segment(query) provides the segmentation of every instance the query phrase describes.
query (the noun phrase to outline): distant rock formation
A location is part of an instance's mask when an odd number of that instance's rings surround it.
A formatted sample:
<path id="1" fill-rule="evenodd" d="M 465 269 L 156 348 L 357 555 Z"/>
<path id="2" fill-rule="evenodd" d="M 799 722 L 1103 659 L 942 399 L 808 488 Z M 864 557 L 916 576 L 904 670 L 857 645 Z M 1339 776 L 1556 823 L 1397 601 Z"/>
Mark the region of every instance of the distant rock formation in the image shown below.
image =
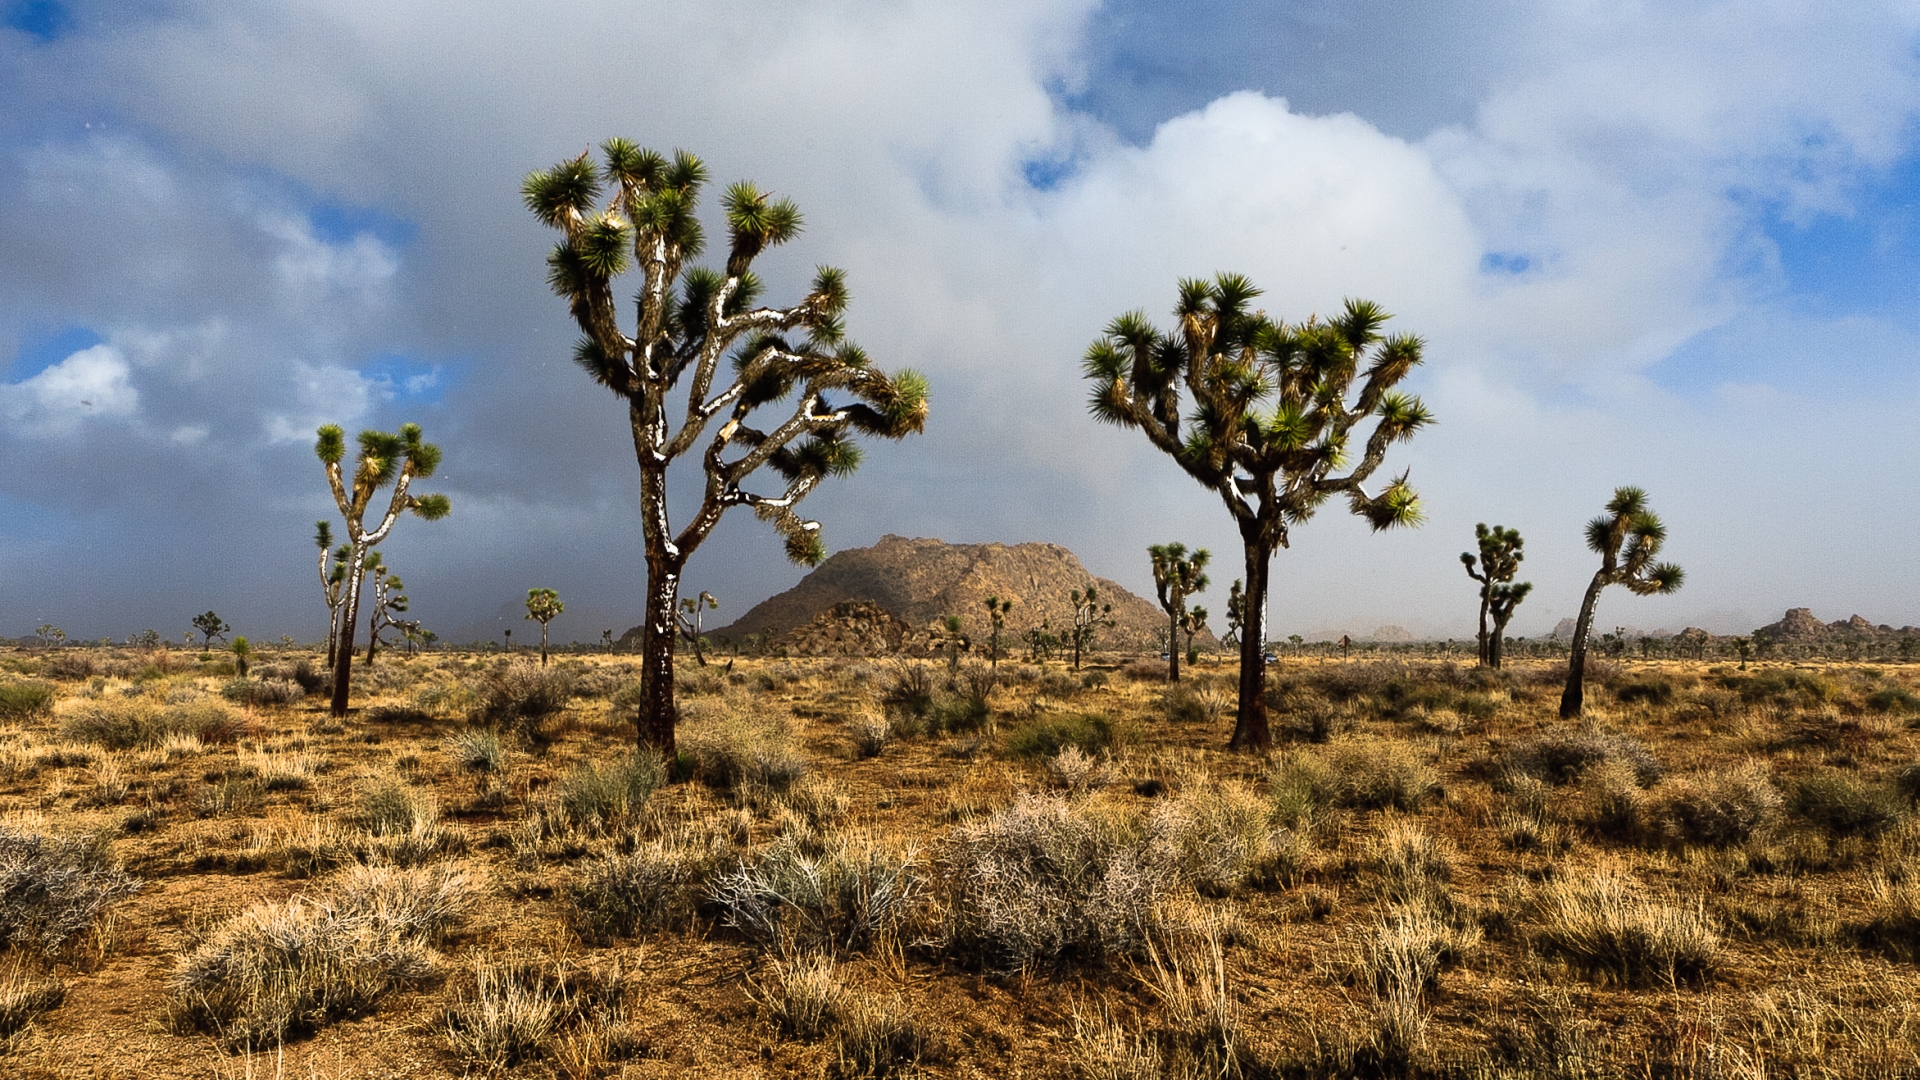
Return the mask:
<path id="1" fill-rule="evenodd" d="M 1397 625 L 1382 625 L 1371 634 L 1359 640 L 1383 643 L 1408 643 L 1415 640 L 1412 634 L 1404 628 Z"/>
<path id="2" fill-rule="evenodd" d="M 1874 625 L 1857 613 L 1847 619 L 1822 624 L 1807 607 L 1789 609 L 1780 621 L 1753 631 L 1754 635 L 1789 644 L 1810 644 L 1833 640 L 1873 640 L 1904 637 L 1920 634 L 1920 628 L 1906 626 L 1897 629 L 1887 624 Z"/>
<path id="3" fill-rule="evenodd" d="M 864 609 L 833 610 L 851 602 L 863 602 L 906 627 L 904 640 L 909 651 L 935 620 L 950 613 L 964 619 L 964 632 L 979 646 L 990 630 L 983 603 L 989 594 L 1016 601 L 1006 621 L 1002 648 L 1017 651 L 1027 630 L 1046 622 L 1054 633 L 1063 635 L 1073 620 L 1069 592 L 1093 584 L 1103 605 L 1110 602 L 1116 626 L 1101 631 L 1095 643 L 1099 649 L 1146 650 L 1159 648 L 1167 619 L 1156 603 L 1132 593 L 1112 581 L 1091 575 L 1071 551 L 1055 544 L 950 544 L 940 540 L 887 535 L 872 547 L 843 550 L 830 557 L 789 590 L 763 601 L 731 624 L 708 631 L 708 636 L 741 642 L 749 635 L 772 634 L 776 641 L 809 626 L 786 645 L 792 653 L 801 648 L 861 648 L 869 656 L 881 636 L 892 640 L 893 626 Z M 637 644 L 640 634 L 636 627 L 621 640 Z M 828 619 L 818 627 L 810 626 L 824 614 Z M 1196 639 L 1211 643 L 1211 633 Z"/>
<path id="4" fill-rule="evenodd" d="M 841 657 L 878 657 L 899 654 L 913 633 L 906 623 L 874 602 L 857 600 L 838 603 L 817 615 L 812 620 L 781 635 L 774 644 L 774 649 L 796 657 L 836 656 Z"/>

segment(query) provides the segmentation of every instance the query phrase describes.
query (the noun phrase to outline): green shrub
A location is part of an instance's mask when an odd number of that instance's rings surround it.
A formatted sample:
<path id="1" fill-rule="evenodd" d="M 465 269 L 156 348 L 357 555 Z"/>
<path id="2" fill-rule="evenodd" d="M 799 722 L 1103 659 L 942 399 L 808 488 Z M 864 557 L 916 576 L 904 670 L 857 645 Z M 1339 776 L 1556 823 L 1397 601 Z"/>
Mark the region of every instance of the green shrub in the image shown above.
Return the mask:
<path id="1" fill-rule="evenodd" d="M 866 839 L 842 836 L 820 855 L 809 854 L 789 838 L 775 841 L 756 858 L 739 862 L 734 870 L 718 875 L 709 887 L 709 895 L 727 924 L 762 945 L 797 943 L 814 947 L 851 950 L 890 940 L 914 908 L 923 889 L 911 852 L 897 853 Z"/>
<path id="2" fill-rule="evenodd" d="M 1276 818 L 1292 826 L 1310 823 L 1329 808 L 1418 810 L 1441 789 L 1437 772 L 1419 757 L 1413 747 L 1400 740 L 1354 738 L 1335 742 L 1322 749 L 1302 750 L 1280 756 L 1269 775 Z"/>
<path id="3" fill-rule="evenodd" d="M 630 852 L 611 855 L 592 862 L 568 891 L 573 926 L 583 939 L 604 946 L 617 936 L 630 937 L 644 931 L 679 929 L 692 921 L 706 896 L 708 887 L 732 854 L 734 846 L 726 832 L 698 830 L 682 826 L 656 839 L 637 844 Z"/>
<path id="4" fill-rule="evenodd" d="M 1109 753 L 1131 740 L 1131 734 L 1106 715 L 1094 713 L 1056 713 L 1042 716 L 1012 729 L 1008 734 L 1007 751 L 1014 757 L 1031 760 L 1052 757 L 1069 745 L 1089 755 Z"/>
<path id="5" fill-rule="evenodd" d="M 252 729 L 249 720 L 221 701 L 195 700 L 165 706 L 144 698 L 79 700 L 66 710 L 61 726 L 61 736 L 71 741 L 99 745 L 109 749 L 153 749 L 165 743 L 169 736 L 190 735 L 207 744 L 232 743 Z"/>
<path id="6" fill-rule="evenodd" d="M 1893 788 L 1872 783 L 1844 771 L 1828 769 L 1803 776 L 1794 785 L 1787 801 L 1788 810 L 1834 836 L 1875 836 L 1905 821 L 1909 808 L 1906 799 Z"/>
<path id="7" fill-rule="evenodd" d="M 684 756 L 692 762 L 692 774 L 710 785 L 722 789 L 746 788 L 785 792 L 812 768 L 804 754 L 795 746 L 790 722 L 782 716 L 755 717 L 739 713 L 728 713 L 717 719 L 687 724 L 677 739 Z"/>
<path id="8" fill-rule="evenodd" d="M 639 812 L 662 779 L 663 770 L 660 757 L 641 750 L 603 768 L 591 762 L 582 763 L 560 783 L 556 804 L 557 813 L 569 826 L 584 832 L 596 834 L 606 833 Z"/>
<path id="9" fill-rule="evenodd" d="M 55 694 L 53 686 L 49 683 L 37 680 L 0 684 L 0 721 L 23 721 L 46 715 L 51 712 Z"/>
<path id="10" fill-rule="evenodd" d="M 1671 679 L 1661 676 L 1649 676 L 1621 684 L 1614 689 L 1616 700 L 1623 704 L 1643 703 L 1658 706 L 1670 705 L 1675 698 L 1675 687 Z"/>
<path id="11" fill-rule="evenodd" d="M 881 696 L 882 705 L 890 712 L 914 718 L 925 718 L 933 707 L 935 697 L 933 668 L 923 663 L 897 661 L 894 674 Z"/>
<path id="12" fill-rule="evenodd" d="M 1622 762 L 1631 767 L 1640 787 L 1649 787 L 1659 780 L 1663 771 L 1659 762 L 1640 740 L 1626 735 L 1605 732 L 1591 726 L 1576 730 L 1543 734 L 1516 743 L 1501 757 L 1501 768 L 1506 772 L 1530 776 L 1557 786 L 1572 783 L 1588 770 L 1610 762 Z"/>
<path id="13" fill-rule="evenodd" d="M 1884 713 L 1896 713 L 1909 715 L 1920 714 L 1920 697 L 1903 687 L 1893 686 L 1882 688 L 1869 695 L 1865 700 L 1867 707 L 1874 711 Z"/>
<path id="14" fill-rule="evenodd" d="M 456 764 L 463 769 L 477 773 L 492 775 L 497 774 L 505 765 L 507 754 L 497 730 L 489 727 L 472 726 L 449 734 L 443 742 L 446 751 Z"/>
<path id="15" fill-rule="evenodd" d="M 496 667 L 483 677 L 476 720 L 484 725 L 517 731 L 534 743 L 549 739 L 548 724 L 562 714 L 573 694 L 572 679 L 567 673 L 526 662 L 514 661 Z"/>
<path id="16" fill-rule="evenodd" d="M 1769 827 L 1777 816 L 1783 800 L 1763 764 L 1750 763 L 1730 773 L 1676 778 L 1651 795 L 1644 809 L 1645 823 L 1653 838 L 1672 844 L 1697 844 L 1724 848 L 1745 843 Z"/>

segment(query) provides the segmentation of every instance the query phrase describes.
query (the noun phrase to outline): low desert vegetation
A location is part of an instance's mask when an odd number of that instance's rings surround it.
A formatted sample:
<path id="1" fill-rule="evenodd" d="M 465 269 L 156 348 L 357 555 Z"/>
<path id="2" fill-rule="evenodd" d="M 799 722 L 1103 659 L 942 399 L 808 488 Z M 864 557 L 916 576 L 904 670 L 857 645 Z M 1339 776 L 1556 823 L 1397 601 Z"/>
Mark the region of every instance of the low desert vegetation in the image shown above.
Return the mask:
<path id="1" fill-rule="evenodd" d="M 337 722 L 320 687 L 291 701 L 224 694 L 233 676 L 103 654 L 57 678 L 31 657 L 0 657 L 0 685 L 47 688 L 0 726 L 0 1072 L 84 1076 L 100 1062 L 153 1075 L 235 1075 L 270 1060 L 287 1075 L 382 1075 L 403 1057 L 433 1075 L 560 1077 L 679 1075 L 1489 1078 L 1899 1075 L 1920 1059 L 1920 736 L 1898 704 L 1920 682 L 1900 667 L 1623 660 L 1592 675 L 1582 717 L 1558 718 L 1563 670 L 1511 655 L 1498 671 L 1419 660 L 1280 659 L 1266 692 L 1276 748 L 1264 756 L 1220 748 L 1236 714 L 1229 664 L 1206 654 L 1175 683 L 1121 674 L 1136 658 L 1083 657 L 1083 670 L 1002 657 L 991 681 L 967 683 L 975 664 L 710 657 L 711 686 L 687 698 L 674 759 L 635 749 L 631 658 L 555 654 L 549 666 L 487 654 L 386 655 L 355 684 L 364 706 Z M 257 655 L 252 678 L 273 682 L 298 659 Z"/>

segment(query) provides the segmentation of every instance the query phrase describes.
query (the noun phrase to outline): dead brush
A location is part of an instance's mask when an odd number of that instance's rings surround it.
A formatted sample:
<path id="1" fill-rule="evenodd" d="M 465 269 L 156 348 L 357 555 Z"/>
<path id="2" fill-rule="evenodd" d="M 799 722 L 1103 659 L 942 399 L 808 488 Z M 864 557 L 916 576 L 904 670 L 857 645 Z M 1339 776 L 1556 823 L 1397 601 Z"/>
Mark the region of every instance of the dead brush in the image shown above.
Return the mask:
<path id="1" fill-rule="evenodd" d="M 913 849 L 897 852 L 863 835 L 838 836 L 821 855 L 809 855 L 799 844 L 777 840 L 755 858 L 741 860 L 732 871 L 719 874 L 709 886 L 708 896 L 727 925 L 762 945 L 805 946 L 849 951 L 892 944 L 897 931 L 914 912 L 926 890 Z"/>
<path id="2" fill-rule="evenodd" d="M 631 937 L 643 932 L 682 928 L 693 921 L 714 881 L 734 855 L 735 843 L 729 830 L 691 825 L 668 828 L 660 837 L 638 843 L 627 853 L 613 854 L 590 863 L 567 892 L 572 923 L 577 934 L 590 943 L 606 944 L 616 937 Z"/>
<path id="3" fill-rule="evenodd" d="M 844 999 L 840 1016 L 832 1031 L 835 1054 L 834 1075 L 843 1078 L 881 1078 L 911 1075 L 929 1050 L 932 1037 L 927 1025 L 900 1001 L 869 994 L 853 993 Z"/>
<path id="4" fill-rule="evenodd" d="M 1018 971 L 1062 961 L 1102 964 L 1142 953 L 1146 937 L 1163 923 L 1162 905 L 1183 887 L 1182 872 L 1170 846 L 1156 843 L 1139 820 L 1054 796 L 1024 795 L 1010 808 L 953 829 L 937 863 L 939 937 L 948 949 L 996 971 Z"/>
<path id="5" fill-rule="evenodd" d="M 1046 760 L 1045 769 L 1052 786 L 1075 797 L 1083 797 L 1108 786 L 1117 778 L 1118 773 L 1109 757 L 1089 755 L 1074 745 L 1068 745 Z"/>
<path id="6" fill-rule="evenodd" d="M 1717 967 L 1718 936 L 1705 914 L 1639 898 L 1626 877 L 1607 868 L 1576 876 L 1559 877 L 1546 883 L 1536 897 L 1534 943 L 1542 952 L 1561 958 L 1573 968 L 1600 980 L 1634 987 L 1707 981 Z"/>
<path id="7" fill-rule="evenodd" d="M 1149 826 L 1156 843 L 1164 845 L 1185 879 L 1204 895 L 1225 896 L 1247 883 L 1270 884 L 1295 875 L 1288 868 L 1288 838 L 1270 827 L 1268 806 L 1255 793 L 1236 783 L 1222 783 L 1196 773 L 1180 785 L 1178 794 L 1155 810 Z"/>
<path id="8" fill-rule="evenodd" d="M 472 896 L 471 878 L 459 871 L 359 867 L 321 895 L 258 904 L 216 928 L 180 960 L 170 981 L 169 1013 L 174 1029 L 214 1032 L 230 1047 L 258 1047 L 284 1042 L 290 1034 L 317 1028 L 336 1019 L 366 1014 L 391 990 L 421 983 L 433 974 L 435 965 L 431 948 L 462 916 Z"/>
<path id="9" fill-rule="evenodd" d="M 105 840 L 56 838 L 0 824 L 0 947 L 28 950 L 49 957 L 60 956 L 73 940 L 101 926 L 115 904 L 139 891 L 143 883 L 116 865 Z"/>
<path id="10" fill-rule="evenodd" d="M 1391 904 L 1428 908 L 1442 912 L 1451 911 L 1451 899 L 1446 887 L 1453 879 L 1453 853 L 1451 843 L 1424 830 L 1417 821 L 1393 818 L 1385 822 L 1370 847 L 1369 855 L 1381 882 L 1382 895 Z"/>
<path id="11" fill-rule="evenodd" d="M 549 1060 L 566 1076 L 593 1077 L 605 1075 L 608 1066 L 632 1055 L 637 1046 L 624 1020 L 625 993 L 618 965 L 606 974 L 559 959 L 510 955 L 493 959 L 476 957 L 472 964 L 472 981 L 464 983 L 443 1015 L 442 1030 L 450 1049 L 470 1074 L 496 1075 L 531 1062 Z"/>
<path id="12" fill-rule="evenodd" d="M 1159 1044 L 1142 1032 L 1128 1030 L 1108 1007 L 1103 1007 L 1089 1014 L 1076 1005 L 1072 1014 L 1073 1024 L 1070 1046 L 1071 1060 L 1078 1074 L 1090 1080 L 1159 1080 L 1168 1075 Z"/>
<path id="13" fill-rule="evenodd" d="M 1772 782 L 1770 771 L 1762 764 L 1750 761 L 1731 773 L 1675 777 L 1651 795 L 1646 808 L 1647 839 L 1675 846 L 1689 844 L 1724 847 L 1743 844 L 1767 831 L 1777 820 L 1784 800 Z"/>

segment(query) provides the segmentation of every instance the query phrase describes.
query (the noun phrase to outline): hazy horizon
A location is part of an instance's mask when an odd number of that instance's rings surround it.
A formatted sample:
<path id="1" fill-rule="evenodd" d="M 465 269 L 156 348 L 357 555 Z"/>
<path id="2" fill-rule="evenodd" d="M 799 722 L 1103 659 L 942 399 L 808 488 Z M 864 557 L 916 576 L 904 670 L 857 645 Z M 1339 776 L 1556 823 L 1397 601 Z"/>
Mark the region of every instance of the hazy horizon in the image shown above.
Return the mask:
<path id="1" fill-rule="evenodd" d="M 1292 320 L 1365 296 L 1428 344 L 1411 382 L 1438 422 L 1391 453 L 1378 479 L 1408 469 L 1428 512 L 1423 527 L 1375 535 L 1333 504 L 1273 560 L 1272 637 L 1399 624 L 1417 637 L 1471 637 L 1476 593 L 1457 562 L 1478 521 L 1520 528 L 1534 589 L 1510 629 L 1535 637 L 1574 613 L 1593 564 L 1580 531 L 1620 483 L 1646 487 L 1688 581 L 1673 597 L 1604 596 L 1595 625 L 1746 632 L 1795 607 L 1900 626 L 1919 620 L 1920 512 L 1911 497 L 1920 467 L 1920 217 L 1920 14 L 1904 6 L 1686 3 L 1620 13 L 1577 4 L 1118 2 L 791 5 L 570 3 L 494 12 L 446 3 L 114 4 L 99 0 L 0 0 L 0 418 L 0 635 L 55 623 L 76 639 L 182 632 L 208 608 L 253 638 L 322 636 L 312 523 L 336 516 L 312 447 L 314 427 L 422 425 L 446 458 L 429 487 L 454 499 L 447 521 L 404 520 L 383 549 L 424 623 L 446 640 L 518 622 L 528 587 L 556 587 L 567 607 L 552 636 L 589 642 L 637 623 L 642 585 L 635 466 L 623 408 L 568 362 L 574 329 L 543 281 L 549 235 L 519 203 L 521 177 L 613 135 L 707 159 L 709 234 L 724 185 L 746 178 L 799 202 L 806 230 L 760 262 L 772 303 L 793 301 L 818 263 L 849 273 L 848 330 L 882 366 L 925 370 L 934 396 L 925 435 L 867 446 L 866 465 L 808 499 L 831 552 L 898 535 L 1067 546 L 1094 572 L 1149 596 L 1148 544 L 1179 540 L 1214 552 L 1212 610 L 1241 570 L 1237 538 L 1221 506 L 1140 437 L 1089 418 L 1080 355 L 1111 317 L 1137 307 L 1166 327 L 1177 279 L 1233 269 L 1252 277 L 1270 314 Z M 722 624 L 803 576 L 752 516 L 735 514 L 692 560 L 685 588 L 717 593 Z"/>

